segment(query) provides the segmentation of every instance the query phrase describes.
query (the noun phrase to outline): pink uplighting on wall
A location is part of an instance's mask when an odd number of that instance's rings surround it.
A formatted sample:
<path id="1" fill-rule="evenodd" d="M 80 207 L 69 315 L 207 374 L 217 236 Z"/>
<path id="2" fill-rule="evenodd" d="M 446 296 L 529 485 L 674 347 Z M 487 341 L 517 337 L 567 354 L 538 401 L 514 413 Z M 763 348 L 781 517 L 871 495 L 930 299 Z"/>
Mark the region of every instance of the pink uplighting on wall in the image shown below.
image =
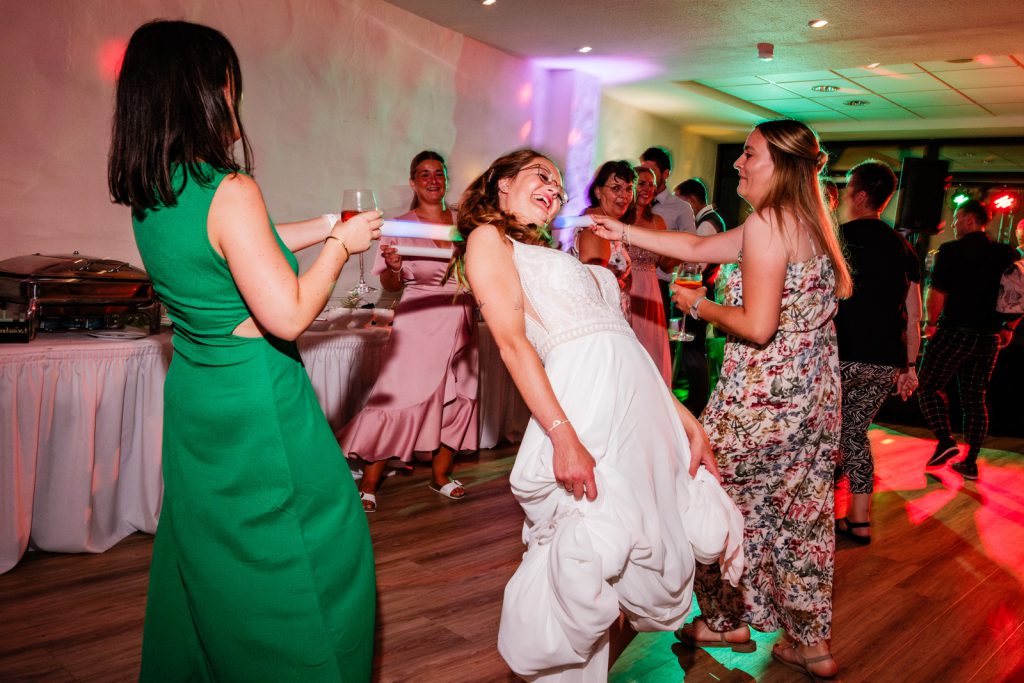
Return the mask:
<path id="1" fill-rule="evenodd" d="M 99 48 L 97 54 L 97 66 L 100 77 L 111 82 L 116 81 L 122 64 L 128 41 L 123 38 L 115 38 L 104 41 Z"/>
<path id="2" fill-rule="evenodd" d="M 520 87 L 517 94 L 517 98 L 519 105 L 525 107 L 531 104 L 533 97 L 533 84 L 528 82 Z"/>
<path id="3" fill-rule="evenodd" d="M 652 78 L 661 72 L 660 67 L 639 59 L 602 57 L 579 55 L 571 57 L 562 57 L 540 58 L 532 60 L 533 64 L 544 69 L 557 70 L 574 70 L 597 77 L 602 85 L 608 85 Z"/>
<path id="4" fill-rule="evenodd" d="M 524 143 L 529 137 L 532 130 L 532 120 L 528 120 L 520 127 L 519 134 L 519 140 Z"/>

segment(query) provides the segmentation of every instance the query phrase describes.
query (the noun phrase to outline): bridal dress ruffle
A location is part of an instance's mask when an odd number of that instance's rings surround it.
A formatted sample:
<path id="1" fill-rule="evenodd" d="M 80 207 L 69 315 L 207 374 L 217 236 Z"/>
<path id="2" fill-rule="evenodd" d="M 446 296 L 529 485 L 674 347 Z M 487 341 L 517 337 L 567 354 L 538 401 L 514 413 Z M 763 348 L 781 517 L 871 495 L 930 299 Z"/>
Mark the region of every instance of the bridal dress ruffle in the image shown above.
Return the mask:
<path id="1" fill-rule="evenodd" d="M 702 470 L 694 480 L 688 474 L 690 459 L 687 437 L 660 372 L 621 315 L 617 283 L 609 270 L 588 266 L 557 250 L 514 242 L 515 262 L 527 301 L 527 335 L 540 356 L 556 396 L 583 443 L 596 460 L 597 499 L 577 501 L 554 481 L 551 442 L 535 420 L 527 429 L 511 475 L 512 489 L 526 516 L 522 538 L 528 549 L 505 591 L 499 634 L 499 651 L 514 672 L 530 681 L 605 681 L 608 664 L 608 629 L 623 611 L 636 631 L 674 630 L 683 623 L 691 603 L 695 559 L 721 564 L 724 577 L 737 582 L 742 569 L 742 517 L 714 479 Z"/>

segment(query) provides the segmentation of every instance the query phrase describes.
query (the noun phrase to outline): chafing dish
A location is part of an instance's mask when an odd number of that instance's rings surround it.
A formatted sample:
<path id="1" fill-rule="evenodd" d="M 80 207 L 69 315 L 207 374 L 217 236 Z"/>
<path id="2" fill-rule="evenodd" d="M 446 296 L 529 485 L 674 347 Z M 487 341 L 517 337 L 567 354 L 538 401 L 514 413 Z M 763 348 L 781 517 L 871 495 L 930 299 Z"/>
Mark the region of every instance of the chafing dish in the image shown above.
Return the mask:
<path id="1" fill-rule="evenodd" d="M 29 341 L 38 331 L 81 330 L 95 330 L 121 328 L 128 322 L 147 326 L 150 333 L 158 332 L 160 325 L 160 306 L 147 273 L 122 261 L 84 256 L 76 252 L 70 255 L 48 255 L 38 254 L 16 257 L 0 261 L 0 341 Z"/>

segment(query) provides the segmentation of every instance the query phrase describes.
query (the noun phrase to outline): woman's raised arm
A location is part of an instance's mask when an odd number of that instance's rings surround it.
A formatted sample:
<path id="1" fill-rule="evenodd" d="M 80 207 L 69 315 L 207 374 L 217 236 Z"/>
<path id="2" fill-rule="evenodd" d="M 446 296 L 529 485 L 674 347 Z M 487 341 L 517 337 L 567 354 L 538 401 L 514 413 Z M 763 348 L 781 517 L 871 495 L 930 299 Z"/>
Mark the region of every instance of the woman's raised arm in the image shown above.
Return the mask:
<path id="1" fill-rule="evenodd" d="M 622 241 L 677 260 L 698 263 L 732 263 L 737 261 L 743 242 L 743 226 L 707 237 L 689 233 L 641 228 L 625 224 L 606 216 L 592 215 L 595 226 L 591 229 L 597 236 L 612 241 Z"/>

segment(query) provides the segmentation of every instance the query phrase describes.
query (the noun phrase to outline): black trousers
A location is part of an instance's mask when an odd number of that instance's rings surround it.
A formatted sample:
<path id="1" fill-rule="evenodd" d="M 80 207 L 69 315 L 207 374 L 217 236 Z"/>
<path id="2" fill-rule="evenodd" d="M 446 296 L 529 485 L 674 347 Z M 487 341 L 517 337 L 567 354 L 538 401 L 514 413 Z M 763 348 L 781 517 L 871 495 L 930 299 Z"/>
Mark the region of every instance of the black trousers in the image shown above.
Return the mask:
<path id="1" fill-rule="evenodd" d="M 688 397 L 683 403 L 690 412 L 699 417 L 707 404 L 710 391 L 710 380 L 706 344 L 707 323 L 686 315 L 685 331 L 695 336 L 692 342 L 671 342 L 671 350 L 673 359 L 672 370 L 672 382 L 674 387 L 678 380 L 686 379 L 688 387 Z M 659 284 L 666 313 L 666 320 L 675 317 L 679 317 L 681 313 L 670 300 L 668 282 L 659 279 Z"/>

